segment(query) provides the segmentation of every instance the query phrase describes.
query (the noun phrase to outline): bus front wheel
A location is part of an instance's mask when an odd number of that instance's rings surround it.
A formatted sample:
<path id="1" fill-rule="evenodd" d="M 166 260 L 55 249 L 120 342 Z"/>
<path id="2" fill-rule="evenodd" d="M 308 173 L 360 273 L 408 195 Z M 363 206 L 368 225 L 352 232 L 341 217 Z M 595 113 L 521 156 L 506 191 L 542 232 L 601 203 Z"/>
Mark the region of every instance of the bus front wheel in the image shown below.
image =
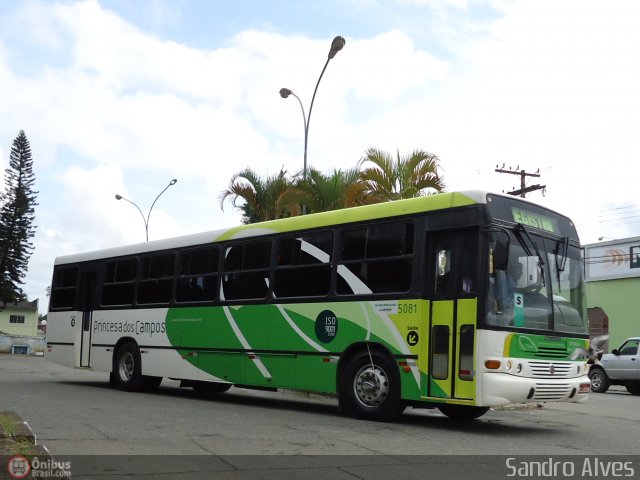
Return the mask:
<path id="1" fill-rule="evenodd" d="M 376 351 L 372 350 L 361 352 L 349 360 L 341 374 L 340 387 L 340 409 L 350 416 L 362 419 L 381 421 L 391 420 L 399 416 L 404 409 L 400 394 L 400 377 L 398 367 L 388 356 Z"/>
<path id="2" fill-rule="evenodd" d="M 471 420 L 479 418 L 489 410 L 489 407 L 481 407 L 449 404 L 447 405 L 441 405 L 437 407 L 443 414 L 452 419 L 459 420 Z"/>

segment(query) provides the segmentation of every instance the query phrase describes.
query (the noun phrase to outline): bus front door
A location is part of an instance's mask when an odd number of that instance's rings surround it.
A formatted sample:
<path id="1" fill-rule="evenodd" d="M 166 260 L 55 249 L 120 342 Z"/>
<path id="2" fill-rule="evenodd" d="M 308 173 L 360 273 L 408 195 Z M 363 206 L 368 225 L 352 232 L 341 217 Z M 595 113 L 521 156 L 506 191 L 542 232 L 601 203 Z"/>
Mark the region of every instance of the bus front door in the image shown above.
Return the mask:
<path id="1" fill-rule="evenodd" d="M 91 341 L 93 314 L 95 299 L 97 276 L 96 272 L 85 272 L 81 274 L 80 308 L 82 317 L 81 320 L 80 330 L 79 367 L 89 367 L 91 358 Z"/>
<path id="2" fill-rule="evenodd" d="M 478 230 L 442 233 L 431 235 L 431 242 L 427 242 L 431 258 L 429 270 L 431 274 L 431 310 L 429 326 L 428 358 L 429 374 L 425 392 L 428 397 L 467 400 L 473 400 L 475 396 L 475 346 L 479 282 L 478 281 L 479 260 L 478 243 Z"/>

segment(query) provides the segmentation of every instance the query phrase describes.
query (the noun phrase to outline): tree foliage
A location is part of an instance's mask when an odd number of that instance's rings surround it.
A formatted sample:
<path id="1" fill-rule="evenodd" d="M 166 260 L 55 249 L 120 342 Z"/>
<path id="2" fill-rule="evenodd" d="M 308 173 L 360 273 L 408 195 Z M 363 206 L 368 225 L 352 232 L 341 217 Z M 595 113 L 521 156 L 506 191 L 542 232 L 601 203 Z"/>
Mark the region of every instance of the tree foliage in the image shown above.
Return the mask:
<path id="1" fill-rule="evenodd" d="M 0 272 L 2 276 L 0 280 L 0 300 L 4 303 L 14 303 L 27 299 L 21 288 L 27 270 L 28 262 L 34 248 L 31 240 L 35 234 L 36 227 L 33 223 L 35 218 L 36 197 L 38 192 L 33 190 L 35 182 L 35 176 L 32 169 L 33 164 L 29 142 L 24 131 L 21 130 L 13 142 L 11 150 L 9 166 L 5 171 L 5 192 L 0 195 Z"/>
<path id="2" fill-rule="evenodd" d="M 309 213 L 314 213 L 334 210 L 362 205 L 368 202 L 364 193 L 364 186 L 360 179 L 360 171 L 356 168 L 344 170 L 334 169 L 328 176 L 311 167 L 306 179 L 300 179 L 296 182 L 297 196 L 289 194 L 287 200 L 306 205 Z"/>
<path id="3" fill-rule="evenodd" d="M 423 150 L 414 150 L 410 155 L 401 157 L 398 150 L 396 160 L 387 152 L 373 148 L 369 148 L 360 162 L 360 166 L 364 168 L 365 164 L 374 164 L 361 170 L 361 179 L 365 184 L 365 194 L 371 197 L 374 201 L 379 202 L 417 197 L 429 194 L 441 192 L 444 188 L 444 181 L 438 172 L 439 162 L 438 157 Z"/>
<path id="4" fill-rule="evenodd" d="M 223 210 L 225 202 L 229 201 L 233 207 L 243 212 L 242 223 L 248 224 L 296 215 L 300 213 L 299 205 L 288 202 L 287 198 L 294 186 L 291 180 L 287 178 L 285 169 L 281 169 L 277 175 L 263 178 L 250 168 L 246 168 L 232 177 L 228 188 L 220 194 L 220 205 Z"/>
<path id="5" fill-rule="evenodd" d="M 304 178 L 300 172 L 289 180 L 283 168 L 278 175 L 264 178 L 249 167 L 233 175 L 228 188 L 220 194 L 220 204 L 223 209 L 225 201 L 230 201 L 233 207 L 243 212 L 242 223 L 247 224 L 298 215 L 306 209 L 306 213 L 314 213 L 394 200 L 416 197 L 444 191 L 444 182 L 439 172 L 439 160 L 437 156 L 422 150 L 416 150 L 406 157 L 400 157 L 399 151 L 395 160 L 389 153 L 371 147 L 353 169 L 335 169 L 327 175 L 311 167 Z"/>

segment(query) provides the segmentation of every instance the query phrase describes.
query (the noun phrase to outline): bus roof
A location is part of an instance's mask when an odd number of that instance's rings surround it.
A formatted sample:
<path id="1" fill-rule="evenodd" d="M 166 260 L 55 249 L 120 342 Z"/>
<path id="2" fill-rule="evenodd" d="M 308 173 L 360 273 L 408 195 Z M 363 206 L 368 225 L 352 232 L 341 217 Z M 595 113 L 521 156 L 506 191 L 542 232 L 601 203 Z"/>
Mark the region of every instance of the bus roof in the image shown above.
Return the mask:
<path id="1" fill-rule="evenodd" d="M 119 257 L 141 253 L 159 251 L 167 249 L 188 247 L 232 239 L 301 230 L 388 217 L 400 216 L 429 211 L 433 211 L 476 204 L 486 204 L 488 192 L 477 190 L 471 191 L 449 192 L 408 199 L 369 205 L 281 219 L 182 236 L 69 255 L 57 257 L 54 264 L 59 265 L 83 262 L 103 258 Z M 506 197 L 515 198 L 508 195 L 492 194 Z"/>

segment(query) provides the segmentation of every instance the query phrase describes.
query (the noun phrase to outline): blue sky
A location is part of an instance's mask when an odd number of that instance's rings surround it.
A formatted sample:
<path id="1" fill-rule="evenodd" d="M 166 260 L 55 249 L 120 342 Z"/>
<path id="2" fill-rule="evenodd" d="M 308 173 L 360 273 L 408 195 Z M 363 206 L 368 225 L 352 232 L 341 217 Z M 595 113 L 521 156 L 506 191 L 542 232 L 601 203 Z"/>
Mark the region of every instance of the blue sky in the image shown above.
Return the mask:
<path id="1" fill-rule="evenodd" d="M 528 197 L 575 218 L 583 242 L 640 235 L 640 204 L 636 179 L 640 177 L 640 29 L 640 2 L 629 0 L 510 1 L 506 0 L 328 0 L 323 2 L 154 0 L 4 1 L 0 3 L 0 168 L 6 168 L 12 141 L 23 128 L 31 143 L 38 191 L 36 250 L 31 260 L 25 290 L 46 305 L 45 293 L 55 256 L 144 241 L 144 223 L 135 208 L 114 198 L 116 192 L 136 202 L 146 214 L 156 195 L 174 178 L 178 180 L 156 203 L 148 226 L 151 240 L 238 224 L 240 216 L 229 204 L 221 211 L 218 198 L 232 174 L 249 165 L 266 176 L 284 168 L 293 173 L 302 169 L 303 127 L 296 99 L 280 99 L 278 89 L 288 87 L 299 95 L 307 109 L 333 37 L 342 34 L 347 44 L 329 64 L 317 94 L 309 133 L 309 164 L 325 171 L 353 167 L 369 146 L 406 154 L 417 147 L 439 155 L 447 190 L 479 188 L 506 192 L 518 186 L 517 176 L 496 174 L 495 165 L 541 172 L 541 178 L 530 180 L 548 187 Z"/>

